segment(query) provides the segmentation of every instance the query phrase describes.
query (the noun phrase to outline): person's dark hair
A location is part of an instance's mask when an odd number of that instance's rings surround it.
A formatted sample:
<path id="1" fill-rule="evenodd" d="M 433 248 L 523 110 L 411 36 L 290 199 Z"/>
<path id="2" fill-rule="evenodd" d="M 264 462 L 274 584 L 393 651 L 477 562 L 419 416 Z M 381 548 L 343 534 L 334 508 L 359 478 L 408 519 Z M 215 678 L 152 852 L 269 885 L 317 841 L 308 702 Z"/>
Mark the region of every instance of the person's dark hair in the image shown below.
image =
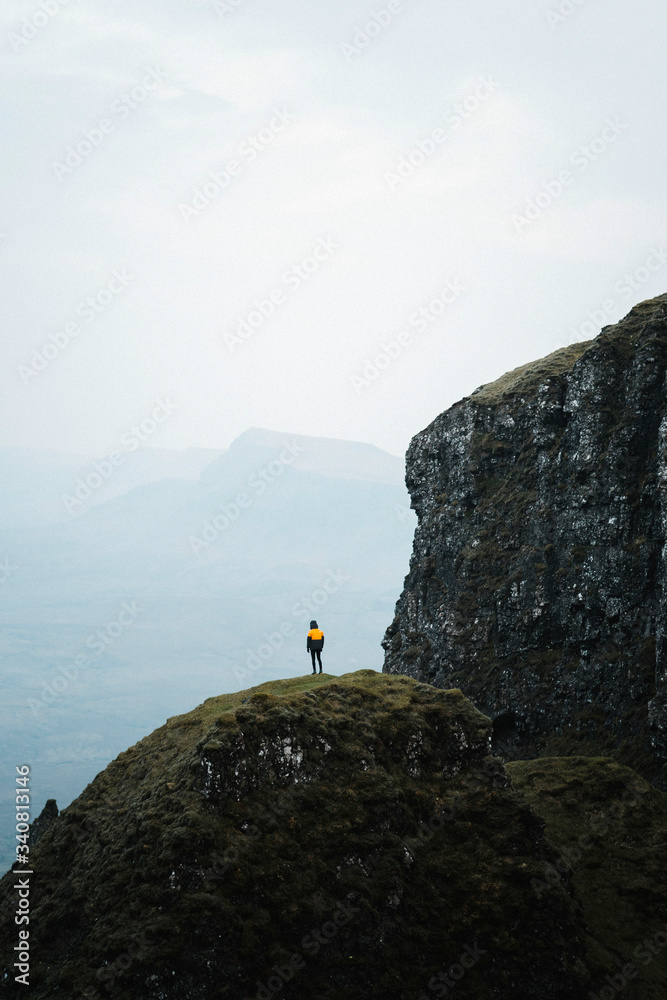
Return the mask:
<path id="1" fill-rule="evenodd" d="M 314 628 L 318 628 L 318 626 L 317 621 L 313 620 L 311 620 L 310 624 L 310 628 L 312 629 Z"/>

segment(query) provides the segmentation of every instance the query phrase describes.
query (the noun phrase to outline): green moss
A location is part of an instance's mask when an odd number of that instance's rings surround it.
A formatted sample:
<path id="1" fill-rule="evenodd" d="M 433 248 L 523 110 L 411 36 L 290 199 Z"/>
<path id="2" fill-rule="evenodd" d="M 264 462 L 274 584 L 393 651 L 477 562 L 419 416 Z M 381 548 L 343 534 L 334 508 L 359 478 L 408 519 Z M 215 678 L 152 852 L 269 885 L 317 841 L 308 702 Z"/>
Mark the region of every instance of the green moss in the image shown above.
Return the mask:
<path id="1" fill-rule="evenodd" d="M 632 771 L 606 758 L 545 758 L 506 765 L 513 782 L 546 823 L 546 834 L 559 852 L 558 865 L 545 868 L 536 893 L 547 899 L 553 888 L 570 881 L 577 898 L 581 901 L 587 928 L 587 962 L 598 970 L 592 986 L 596 992 L 606 984 L 605 976 L 617 974 L 619 966 L 634 962 L 640 974 L 624 995 L 645 1000 L 663 1000 L 667 986 L 667 949 L 645 965 L 634 951 L 645 940 L 666 929 L 664 874 L 667 869 L 667 846 L 663 835 L 667 822 L 667 798 Z"/>
<path id="2" fill-rule="evenodd" d="M 78 1000 L 86 989 L 104 1000 L 178 1000 L 182 997 L 231 1000 L 250 995 L 318 929 L 327 924 L 342 902 L 352 907 L 352 917 L 279 995 L 286 1000 L 409 1000 L 429 994 L 429 979 L 458 960 L 466 945 L 479 944 L 485 956 L 456 988 L 461 1000 L 581 997 L 634 943 L 634 933 L 649 934 L 660 905 L 660 874 L 667 866 L 659 831 L 666 818 L 664 797 L 609 760 L 541 760 L 508 765 L 514 787 L 509 787 L 501 764 L 486 756 L 491 723 L 457 690 L 444 691 L 400 676 L 361 671 L 340 678 L 306 676 L 208 700 L 196 710 L 175 718 L 117 758 L 56 821 L 35 848 L 34 955 L 32 995 L 37 1000 L 58 994 Z M 539 896 L 535 890 L 599 809 L 608 809 L 629 784 L 640 789 L 639 800 L 604 836 L 597 834 L 579 872 L 566 871 Z M 0 883 L 0 925 L 3 962 L 11 963 L 13 877 Z M 665 986 L 662 966 L 655 962 L 649 986 Z M 611 851 L 612 876 L 608 880 L 605 850 Z"/>
<path id="3" fill-rule="evenodd" d="M 560 887 L 544 906 L 535 903 L 531 883 L 554 852 L 542 842 L 538 821 L 518 793 L 504 787 L 500 767 L 486 758 L 490 724 L 458 690 L 444 691 L 400 677 L 362 671 L 341 678 L 311 677 L 265 684 L 254 690 L 208 700 L 195 711 L 172 720 L 115 760 L 58 819 L 35 848 L 34 955 L 32 995 L 37 1000 L 58 993 L 76 1000 L 85 989 L 119 1000 L 192 997 L 228 1000 L 251 995 L 294 952 L 304 953 L 303 940 L 330 921 L 342 901 L 353 907 L 352 918 L 281 995 L 287 1000 L 313 996 L 323 1000 L 407 1000 L 424 993 L 431 977 L 457 960 L 466 945 L 478 941 L 486 956 L 459 987 L 460 1000 L 488 1000 L 523 983 L 521 996 L 540 995 L 540 983 L 549 982 L 564 996 L 586 977 L 582 961 L 584 932 L 567 891 Z M 0 885 L 3 961 L 10 964 L 12 876 Z M 97 975 L 115 976 L 109 989 Z M 112 970 L 131 959 L 121 974 Z"/>
<path id="4" fill-rule="evenodd" d="M 647 323 L 653 318 L 661 319 L 667 296 L 664 295 L 638 303 L 620 323 L 605 328 L 595 340 L 582 342 L 566 346 L 540 359 L 519 367 L 505 374 L 500 378 L 477 389 L 469 398 L 480 405 L 493 406 L 512 397 L 533 395 L 548 378 L 571 371 L 575 363 L 589 350 L 610 350 L 620 365 L 626 365 L 634 353 L 637 343 Z M 609 411 L 610 424 L 616 425 L 628 416 L 622 408 Z"/>
<path id="5" fill-rule="evenodd" d="M 532 394 L 546 379 L 554 375 L 558 375 L 570 370 L 574 364 L 594 342 L 586 341 L 562 348 L 540 360 L 532 362 L 510 371 L 494 382 L 486 384 L 474 392 L 470 398 L 476 403 L 483 405 L 494 405 L 511 396 Z"/>

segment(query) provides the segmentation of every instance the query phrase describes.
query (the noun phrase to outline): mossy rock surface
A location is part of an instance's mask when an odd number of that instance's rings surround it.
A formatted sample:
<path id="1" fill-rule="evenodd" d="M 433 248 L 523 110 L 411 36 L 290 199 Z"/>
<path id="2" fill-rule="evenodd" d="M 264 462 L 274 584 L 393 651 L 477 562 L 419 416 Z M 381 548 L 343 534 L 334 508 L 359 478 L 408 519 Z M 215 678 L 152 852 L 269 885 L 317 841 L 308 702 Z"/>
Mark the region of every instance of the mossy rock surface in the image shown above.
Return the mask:
<path id="1" fill-rule="evenodd" d="M 512 396 L 532 393 L 548 378 L 569 371 L 590 345 L 592 341 L 585 341 L 562 348 L 541 359 L 521 366 L 505 374 L 495 381 L 478 388 L 472 395 L 476 403 L 483 405 L 493 405 Z M 503 447 L 501 442 L 494 443 L 497 448 Z"/>
<path id="2" fill-rule="evenodd" d="M 254 690 L 210 699 L 193 712 L 175 718 L 118 757 L 49 828 L 30 854 L 34 870 L 31 922 L 31 997 L 116 998 L 123 1000 L 223 1000 L 275 996 L 291 1000 L 407 1000 L 451 994 L 464 1000 L 584 1000 L 589 984 L 600 982 L 620 944 L 612 925 L 591 919 L 593 897 L 632 909 L 632 933 L 644 929 L 641 915 L 647 877 L 657 876 L 660 855 L 640 854 L 633 884 L 629 856 L 622 876 L 606 889 L 604 864 L 591 865 L 580 887 L 568 872 L 540 895 L 535 887 L 585 822 L 585 796 L 606 802 L 634 773 L 618 776 L 566 761 L 536 761 L 509 772 L 489 754 L 491 724 L 458 690 L 442 690 L 404 678 L 362 671 L 340 678 L 321 676 L 266 684 Z M 13 981 L 15 878 L 9 873 L 0 884 L 1 997 L 27 995 Z M 664 818 L 664 798 L 654 791 L 637 803 L 636 823 L 644 819 L 656 850 L 656 823 Z M 659 906 L 657 890 L 646 913 L 647 930 Z M 628 1000 L 658 996 L 627 990 Z M 558 819 L 561 786 L 567 820 Z"/>
<path id="3" fill-rule="evenodd" d="M 418 519 L 409 573 L 384 640 L 386 673 L 407 675 L 445 689 L 458 688 L 503 731 L 494 749 L 512 759 L 562 755 L 610 756 L 667 790 L 667 676 L 664 663 L 667 635 L 664 472 L 666 464 L 667 294 L 641 303 L 592 341 L 571 345 L 510 372 L 453 405 L 413 438 L 406 457 L 406 481 Z"/>
<path id="4" fill-rule="evenodd" d="M 590 967 L 598 970 L 590 989 L 594 995 L 620 981 L 631 965 L 633 970 L 621 996 L 638 1000 L 665 1000 L 667 990 L 667 797 L 630 769 L 605 758 L 572 757 L 515 762 L 507 765 L 514 787 L 521 791 L 537 813 L 546 821 L 546 836 L 558 849 L 558 862 L 545 865 L 543 876 L 534 886 L 537 897 L 544 898 L 566 879 L 581 903 L 587 929 L 587 956 Z"/>

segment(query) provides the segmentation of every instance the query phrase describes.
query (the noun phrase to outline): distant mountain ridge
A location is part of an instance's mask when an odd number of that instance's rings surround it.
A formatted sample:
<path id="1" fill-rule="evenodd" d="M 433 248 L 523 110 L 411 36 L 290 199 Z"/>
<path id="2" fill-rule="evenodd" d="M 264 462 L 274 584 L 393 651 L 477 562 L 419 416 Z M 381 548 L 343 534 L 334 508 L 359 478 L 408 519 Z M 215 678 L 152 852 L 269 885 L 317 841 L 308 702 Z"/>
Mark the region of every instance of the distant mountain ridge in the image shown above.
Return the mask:
<path id="1" fill-rule="evenodd" d="M 403 457 L 393 456 L 370 444 L 339 439 L 321 438 L 269 431 L 258 428 L 249 428 L 233 442 L 227 454 L 231 454 L 238 449 L 250 447 L 268 450 L 280 449 L 287 442 L 295 441 L 300 442 L 303 450 L 295 459 L 293 467 L 301 471 L 350 478 L 356 475 L 359 479 L 396 485 L 403 483 L 405 470 Z M 211 466 L 207 472 L 213 471 Z"/>
<path id="2" fill-rule="evenodd" d="M 44 456 L 45 473 L 35 469 L 30 493 L 18 505 L 21 521 L 0 527 L 0 561 L 7 559 L 7 579 L 0 577 L 0 660 L 3 672 L 3 699 L 0 708 L 0 780 L 10 781 L 9 766 L 19 746 L 36 766 L 36 799 L 54 797 L 64 805 L 118 752 L 169 716 L 204 699 L 212 689 L 234 689 L 311 669 L 304 642 L 309 620 L 320 618 L 326 635 L 325 667 L 335 675 L 362 665 L 381 669 L 381 637 L 405 572 L 414 526 L 400 460 L 369 445 L 251 429 L 220 454 L 144 455 L 145 463 L 106 500 L 101 487 L 93 491 L 96 499 L 55 525 L 45 523 L 42 512 L 62 504 L 62 492 L 71 493 L 79 467 L 64 465 L 64 475 L 54 473 L 60 462 Z M 11 848 L 5 801 L 0 797 L 0 866 Z M 0 512 L 14 481 L 12 474 L 1 478 Z"/>
<path id="3" fill-rule="evenodd" d="M 93 506 L 127 493 L 138 486 L 168 478 L 194 480 L 222 453 L 213 449 L 189 449 L 182 452 L 167 449 L 149 448 L 119 454 L 120 464 L 110 466 L 108 456 L 91 457 L 27 448 L 1 447 L 0 452 L 0 481 L 3 485 L 0 495 L 0 529 L 21 528 L 64 523 Z"/>
<path id="4" fill-rule="evenodd" d="M 119 447 L 112 463 L 109 455 L 89 456 L 20 447 L 0 447 L 0 481 L 5 485 L 0 494 L 0 528 L 17 528 L 64 523 L 89 509 L 124 495 L 139 487 L 167 479 L 193 482 L 203 478 L 210 481 L 234 468 L 237 458 L 243 466 L 281 449 L 286 441 L 300 439 L 303 449 L 293 464 L 296 469 L 335 477 L 352 478 L 389 484 L 402 484 L 404 476 L 404 460 L 369 444 L 285 433 L 258 428 L 249 428 L 235 439 L 228 449 L 190 448 L 183 450 L 144 447 L 127 451 Z"/>

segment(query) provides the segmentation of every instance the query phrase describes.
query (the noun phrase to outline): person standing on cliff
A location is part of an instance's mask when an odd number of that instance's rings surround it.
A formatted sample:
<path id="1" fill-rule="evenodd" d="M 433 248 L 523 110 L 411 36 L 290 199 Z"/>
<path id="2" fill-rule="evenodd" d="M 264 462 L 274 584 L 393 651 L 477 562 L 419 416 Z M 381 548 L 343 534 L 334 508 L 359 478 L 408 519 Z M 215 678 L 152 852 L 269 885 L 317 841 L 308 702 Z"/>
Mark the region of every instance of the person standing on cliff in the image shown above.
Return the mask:
<path id="1" fill-rule="evenodd" d="M 310 623 L 310 630 L 307 636 L 307 651 L 311 652 L 312 666 L 312 673 L 316 675 L 316 657 L 319 664 L 319 673 L 322 673 L 321 651 L 324 644 L 324 633 L 319 629 L 317 621 L 313 620 Z"/>

